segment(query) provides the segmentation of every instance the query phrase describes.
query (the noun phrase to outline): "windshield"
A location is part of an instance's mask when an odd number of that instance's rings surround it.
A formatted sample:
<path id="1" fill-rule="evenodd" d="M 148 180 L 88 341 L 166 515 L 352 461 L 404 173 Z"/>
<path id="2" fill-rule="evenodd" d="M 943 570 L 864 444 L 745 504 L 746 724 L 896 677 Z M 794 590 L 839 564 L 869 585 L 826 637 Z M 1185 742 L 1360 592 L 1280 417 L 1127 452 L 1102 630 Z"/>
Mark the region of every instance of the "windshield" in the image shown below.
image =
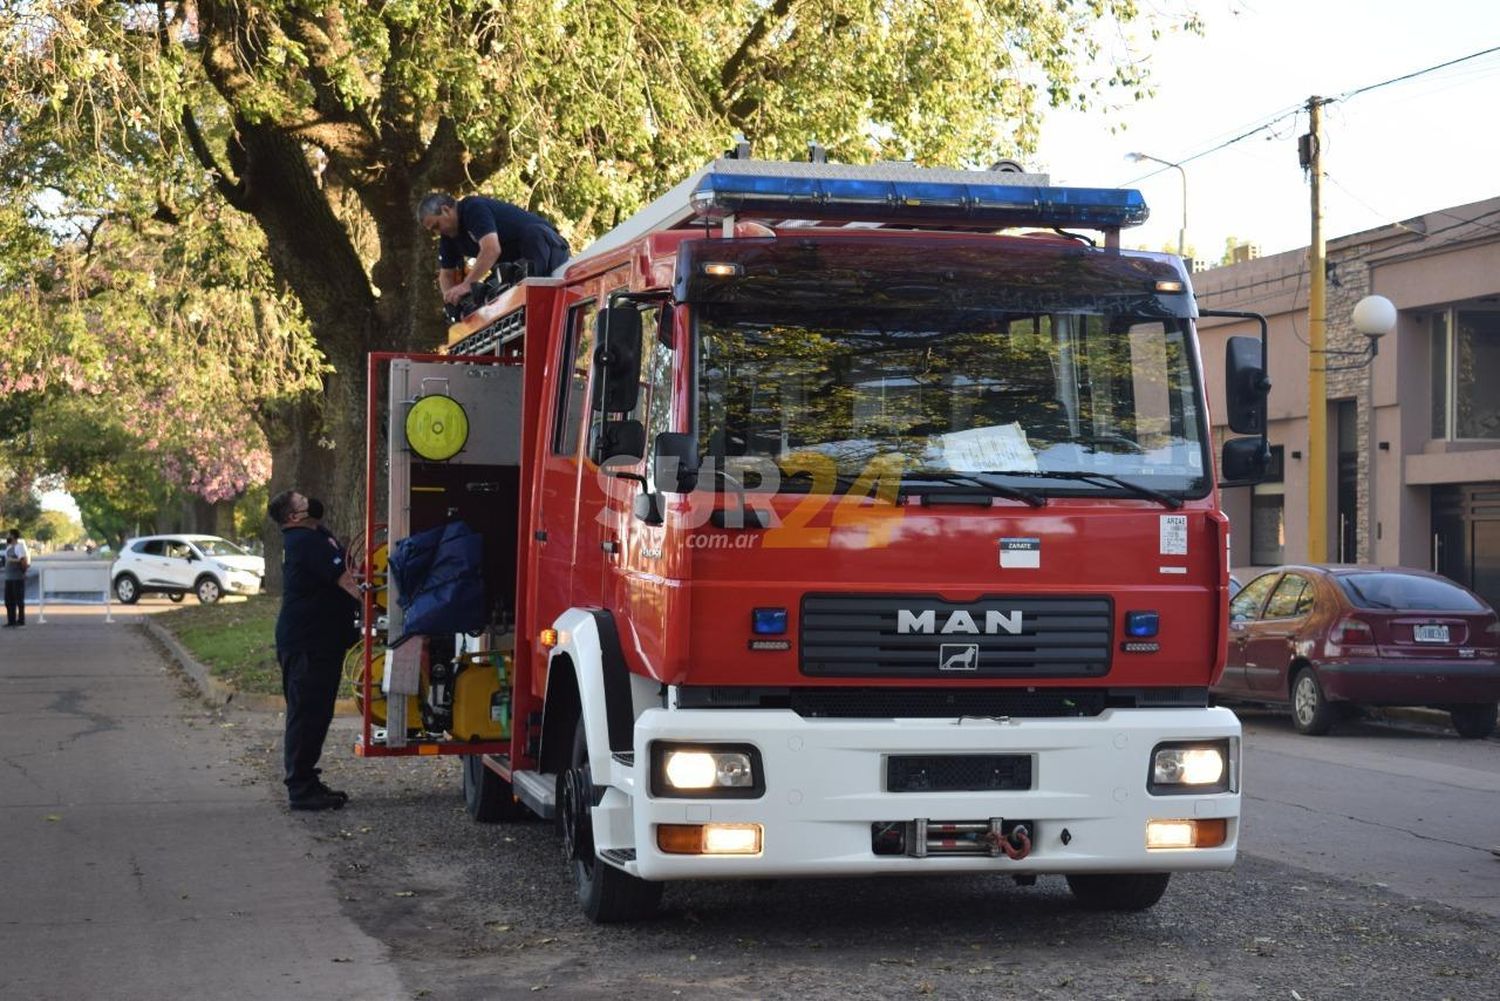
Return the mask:
<path id="1" fill-rule="evenodd" d="M 223 539 L 199 539 L 194 542 L 205 556 L 240 556 L 247 555 L 243 549 Z"/>
<path id="2" fill-rule="evenodd" d="M 1040 492 L 1121 493 L 1122 484 L 1079 476 L 1115 477 L 1165 492 L 1199 497 L 1207 490 L 1203 414 L 1196 387 L 1186 319 L 1074 312 L 909 309 L 853 310 L 811 309 L 805 302 L 780 314 L 767 304 L 702 304 L 697 315 L 697 432 L 702 455 L 732 467 L 734 456 L 765 458 L 778 464 L 782 491 L 841 490 L 876 463 L 882 472 L 899 469 L 903 483 L 984 473 Z M 835 475 L 819 477 L 815 468 L 831 463 Z"/>

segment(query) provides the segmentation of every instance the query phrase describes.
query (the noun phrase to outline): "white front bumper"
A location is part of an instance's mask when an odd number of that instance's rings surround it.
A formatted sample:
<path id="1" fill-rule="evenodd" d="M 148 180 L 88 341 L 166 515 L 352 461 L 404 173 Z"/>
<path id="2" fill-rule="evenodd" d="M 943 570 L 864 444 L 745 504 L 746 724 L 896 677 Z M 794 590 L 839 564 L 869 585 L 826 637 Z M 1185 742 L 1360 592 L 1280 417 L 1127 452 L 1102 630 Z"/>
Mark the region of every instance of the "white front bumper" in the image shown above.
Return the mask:
<path id="1" fill-rule="evenodd" d="M 1228 709 L 1113 709 L 1090 718 L 894 720 L 805 719 L 788 710 L 647 710 L 635 723 L 633 765 L 611 762 L 610 789 L 594 812 L 597 847 L 636 850 L 627 870 L 648 879 L 983 872 L 1010 874 L 1223 869 L 1234 864 L 1238 832 L 1240 724 Z M 650 746 L 656 740 L 746 743 L 759 749 L 765 776 L 765 795 L 749 800 L 654 798 L 650 790 Z M 1031 821 L 1034 843 L 1028 858 L 975 856 L 918 858 L 874 854 L 871 824 L 919 819 L 938 821 L 1001 819 Z M 1012 792 L 886 792 L 884 779 L 887 754 L 1027 753 L 1034 756 L 1032 789 Z M 1235 789 L 1227 793 L 1161 796 L 1146 791 L 1151 751 L 1159 742 L 1230 738 Z M 762 853 L 749 857 L 668 855 L 656 849 L 657 824 L 760 823 L 764 829 Z M 1229 835 L 1223 847 L 1209 849 L 1146 850 L 1147 820 L 1227 818 Z"/>

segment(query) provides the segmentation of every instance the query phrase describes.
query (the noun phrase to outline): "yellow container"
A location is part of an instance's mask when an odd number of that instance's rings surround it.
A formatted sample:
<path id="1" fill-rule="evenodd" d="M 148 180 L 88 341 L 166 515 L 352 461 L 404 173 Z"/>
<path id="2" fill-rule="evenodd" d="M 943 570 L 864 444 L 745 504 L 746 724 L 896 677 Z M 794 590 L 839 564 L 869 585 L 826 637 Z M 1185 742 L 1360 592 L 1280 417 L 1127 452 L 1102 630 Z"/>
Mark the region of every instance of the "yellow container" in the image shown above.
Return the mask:
<path id="1" fill-rule="evenodd" d="M 506 736 L 508 727 L 492 717 L 492 697 L 501 690 L 502 677 L 506 672 L 504 655 L 497 652 L 485 654 L 464 658 L 462 670 L 458 673 L 454 685 L 452 734 L 454 738 L 467 741 L 500 739 Z"/>

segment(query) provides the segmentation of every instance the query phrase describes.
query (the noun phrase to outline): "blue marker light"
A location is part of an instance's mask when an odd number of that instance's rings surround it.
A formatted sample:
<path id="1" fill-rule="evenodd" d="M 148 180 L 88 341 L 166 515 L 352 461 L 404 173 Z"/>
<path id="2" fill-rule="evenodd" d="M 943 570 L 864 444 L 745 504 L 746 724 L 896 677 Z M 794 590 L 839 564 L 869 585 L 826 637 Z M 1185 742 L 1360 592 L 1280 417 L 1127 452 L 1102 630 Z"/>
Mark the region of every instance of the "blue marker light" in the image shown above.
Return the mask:
<path id="1" fill-rule="evenodd" d="M 752 613 L 752 628 L 754 633 L 760 635 L 777 635 L 786 633 L 788 617 L 786 608 L 755 608 Z"/>
<path id="2" fill-rule="evenodd" d="M 1157 635 L 1159 631 L 1159 613 L 1155 611 L 1128 611 L 1125 616 L 1125 630 L 1127 635 L 1133 637 L 1152 637 Z"/>

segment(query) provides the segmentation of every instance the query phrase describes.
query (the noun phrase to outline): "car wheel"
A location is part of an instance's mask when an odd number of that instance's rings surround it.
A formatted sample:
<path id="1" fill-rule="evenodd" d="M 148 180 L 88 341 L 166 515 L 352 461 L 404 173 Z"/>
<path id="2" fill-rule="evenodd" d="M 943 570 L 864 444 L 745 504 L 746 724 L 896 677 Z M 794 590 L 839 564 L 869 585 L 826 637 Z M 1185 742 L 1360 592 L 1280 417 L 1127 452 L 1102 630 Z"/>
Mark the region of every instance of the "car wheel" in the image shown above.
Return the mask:
<path id="1" fill-rule="evenodd" d="M 466 809 L 473 820 L 483 823 L 518 820 L 526 816 L 528 810 L 515 800 L 512 784 L 484 764 L 481 754 L 465 755 L 463 761 L 462 788 Z"/>
<path id="2" fill-rule="evenodd" d="M 208 574 L 198 579 L 194 588 L 196 596 L 202 605 L 210 605 L 219 601 L 222 596 L 222 590 L 218 580 Z"/>
<path id="3" fill-rule="evenodd" d="M 1304 667 L 1298 673 L 1292 687 L 1292 714 L 1295 727 L 1300 732 L 1307 735 L 1322 735 L 1328 733 L 1337 718 L 1337 712 L 1327 700 L 1311 667 Z"/>
<path id="4" fill-rule="evenodd" d="M 663 883 L 642 880 L 598 858 L 592 830 L 592 808 L 596 800 L 596 787 L 592 784 L 584 725 L 581 719 L 576 728 L 571 758 L 571 767 L 558 777 L 557 805 L 565 855 L 572 867 L 578 899 L 586 916 L 595 923 L 611 923 L 637 920 L 651 916 L 658 908 L 663 889 Z"/>
<path id="5" fill-rule="evenodd" d="M 174 603 L 181 603 L 185 597 L 185 592 L 176 591 L 168 594 L 169 600 Z"/>
<path id="6" fill-rule="evenodd" d="M 1472 705 L 1455 705 L 1449 707 L 1451 723 L 1459 736 L 1466 739 L 1483 739 L 1495 733 L 1497 722 L 1497 705 L 1493 703 Z"/>
<path id="7" fill-rule="evenodd" d="M 1106 873 L 1070 875 L 1066 877 L 1070 891 L 1081 906 L 1093 910 L 1138 911 L 1150 908 L 1161 899 L 1169 882 L 1171 873 Z"/>
<path id="8" fill-rule="evenodd" d="M 140 597 L 140 590 L 139 583 L 133 575 L 126 573 L 117 577 L 114 582 L 114 590 L 117 600 L 123 604 L 129 605 L 137 602 Z"/>

